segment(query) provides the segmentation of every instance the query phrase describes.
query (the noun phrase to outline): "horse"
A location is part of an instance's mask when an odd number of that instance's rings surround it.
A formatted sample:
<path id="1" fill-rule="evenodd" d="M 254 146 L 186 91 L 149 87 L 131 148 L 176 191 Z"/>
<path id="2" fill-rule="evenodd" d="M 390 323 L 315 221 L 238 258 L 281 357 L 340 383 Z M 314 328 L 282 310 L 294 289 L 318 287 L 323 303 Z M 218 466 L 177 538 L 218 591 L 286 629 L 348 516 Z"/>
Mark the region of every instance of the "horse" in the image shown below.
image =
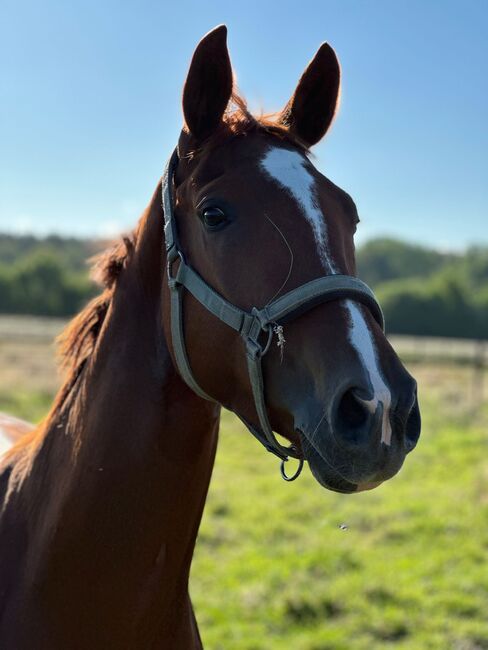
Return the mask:
<path id="1" fill-rule="evenodd" d="M 396 474 L 419 438 L 420 418 L 415 384 L 384 335 L 381 311 L 371 290 L 356 277 L 353 237 L 359 217 L 352 198 L 315 169 L 309 150 L 327 133 L 336 112 L 340 86 L 340 67 L 333 49 L 324 42 L 310 63 L 282 112 L 255 117 L 234 87 L 225 26 L 218 26 L 201 40 L 193 55 L 183 90 L 184 126 L 168 166 L 135 230 L 99 258 L 95 271 L 104 289 L 68 326 L 60 340 L 66 378 L 44 422 L 26 432 L 3 457 L 0 472 L 0 644 L 1 650 L 194 649 L 202 647 L 188 588 L 190 566 L 215 458 L 221 407 L 234 411 L 280 464 L 284 478 L 294 479 L 306 460 L 317 481 L 326 488 L 348 494 L 373 488 Z M 10 434 L 30 428 L 10 420 Z"/>

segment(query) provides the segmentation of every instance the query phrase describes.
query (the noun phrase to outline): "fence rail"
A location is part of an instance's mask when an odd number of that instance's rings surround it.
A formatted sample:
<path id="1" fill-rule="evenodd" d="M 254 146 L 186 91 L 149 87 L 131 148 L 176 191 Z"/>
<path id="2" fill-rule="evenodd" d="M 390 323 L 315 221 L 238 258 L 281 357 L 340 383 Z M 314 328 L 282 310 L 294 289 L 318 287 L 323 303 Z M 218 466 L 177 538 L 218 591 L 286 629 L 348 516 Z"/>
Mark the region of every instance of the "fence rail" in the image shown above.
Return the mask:
<path id="1" fill-rule="evenodd" d="M 453 339 L 436 337 L 398 336 L 393 335 L 389 337 L 393 346 L 400 356 L 407 361 L 420 362 L 445 362 L 460 363 L 482 368 L 488 367 L 488 340 Z"/>
<path id="2" fill-rule="evenodd" d="M 393 335 L 389 337 L 394 348 L 404 360 L 412 362 L 447 362 L 467 364 L 479 368 L 488 368 L 488 340 L 477 340 L 453 339 L 436 337 L 402 336 Z M 52 342 L 66 324 L 67 320 L 28 316 L 10 316 L 0 316 L 0 341 L 6 342 L 11 341 L 34 340 L 47 343 Z"/>
<path id="3" fill-rule="evenodd" d="M 5 342 L 11 341 L 16 342 L 22 342 L 23 340 L 49 343 L 53 342 L 56 336 L 61 332 L 67 321 L 63 319 L 48 318 L 33 316 L 2 315 L 0 318 L 0 341 Z"/>

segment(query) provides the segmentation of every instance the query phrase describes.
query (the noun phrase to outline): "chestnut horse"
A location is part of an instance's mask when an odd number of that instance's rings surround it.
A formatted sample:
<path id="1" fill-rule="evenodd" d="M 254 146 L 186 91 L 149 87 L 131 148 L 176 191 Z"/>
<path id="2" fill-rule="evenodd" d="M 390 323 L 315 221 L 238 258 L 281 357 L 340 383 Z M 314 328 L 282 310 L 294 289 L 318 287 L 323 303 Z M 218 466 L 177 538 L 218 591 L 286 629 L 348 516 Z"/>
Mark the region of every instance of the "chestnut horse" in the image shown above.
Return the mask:
<path id="1" fill-rule="evenodd" d="M 98 262 L 105 289 L 70 325 L 61 340 L 68 375 L 44 423 L 21 438 L 3 457 L 0 473 L 0 643 L 2 650 L 190 649 L 202 648 L 188 591 L 190 565 L 215 457 L 221 404 L 239 415 L 263 444 L 285 462 L 288 456 L 307 461 L 316 479 L 329 489 L 348 493 L 370 488 L 395 475 L 418 440 L 420 425 L 415 385 L 383 334 L 381 313 L 369 289 L 355 278 L 353 235 L 359 218 L 352 199 L 315 169 L 307 150 L 324 136 L 333 119 L 339 94 L 340 68 L 332 48 L 322 45 L 302 76 L 291 99 L 282 112 L 270 117 L 253 117 L 235 91 L 224 26 L 209 32 L 195 50 L 183 93 L 184 127 L 169 167 L 133 233 Z M 277 443 L 273 430 L 289 440 L 289 448 Z M 12 434 L 16 422 L 4 420 Z"/>

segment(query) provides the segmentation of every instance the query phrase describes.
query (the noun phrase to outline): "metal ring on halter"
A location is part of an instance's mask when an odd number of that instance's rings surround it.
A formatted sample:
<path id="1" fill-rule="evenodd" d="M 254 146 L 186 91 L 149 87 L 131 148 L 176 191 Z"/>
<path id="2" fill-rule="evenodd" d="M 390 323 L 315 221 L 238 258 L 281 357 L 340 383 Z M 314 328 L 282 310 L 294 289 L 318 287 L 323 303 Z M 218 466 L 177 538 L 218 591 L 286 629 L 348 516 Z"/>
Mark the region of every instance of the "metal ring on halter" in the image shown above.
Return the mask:
<path id="1" fill-rule="evenodd" d="M 268 351 L 271 345 L 273 337 L 273 329 L 272 325 L 268 325 L 266 329 L 264 331 L 268 332 L 267 333 L 268 337 L 265 347 L 262 352 L 260 356 L 264 356 Z"/>
<path id="2" fill-rule="evenodd" d="M 175 275 L 173 275 L 172 269 L 174 262 L 178 261 L 183 264 L 185 264 L 185 259 L 183 253 L 175 248 L 174 248 L 169 251 L 167 258 L 167 270 L 168 280 L 171 281 L 175 279 Z"/>
<path id="3" fill-rule="evenodd" d="M 285 468 L 285 464 L 290 459 L 282 459 L 280 467 L 281 475 L 284 480 L 288 482 L 295 481 L 301 473 L 304 463 L 304 459 L 300 457 L 298 467 L 294 475 L 288 476 L 286 473 Z"/>

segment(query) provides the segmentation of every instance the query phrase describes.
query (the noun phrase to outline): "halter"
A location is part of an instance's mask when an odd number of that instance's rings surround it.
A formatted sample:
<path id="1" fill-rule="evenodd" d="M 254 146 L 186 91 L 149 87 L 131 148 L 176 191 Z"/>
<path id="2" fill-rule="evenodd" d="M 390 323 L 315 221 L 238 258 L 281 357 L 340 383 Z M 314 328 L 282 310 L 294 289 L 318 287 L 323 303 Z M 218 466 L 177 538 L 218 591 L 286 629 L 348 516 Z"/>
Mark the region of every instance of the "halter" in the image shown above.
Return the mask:
<path id="1" fill-rule="evenodd" d="M 320 304 L 341 299 L 350 299 L 366 305 L 380 326 L 384 330 L 384 321 L 381 309 L 371 289 L 360 280 L 352 276 L 335 274 L 314 279 L 273 300 L 262 308 L 253 307 L 250 311 L 243 310 L 227 301 L 203 280 L 186 261 L 179 245 L 174 210 L 174 193 L 173 180 L 178 161 L 178 154 L 176 148 L 166 166 L 162 181 L 162 192 L 168 283 L 171 299 L 171 334 L 175 359 L 181 377 L 194 392 L 204 399 L 215 402 L 216 400 L 204 392 L 196 382 L 189 361 L 185 344 L 183 321 L 183 297 L 185 288 L 199 303 L 220 320 L 240 334 L 244 345 L 250 382 L 256 410 L 260 424 L 259 428 L 238 415 L 250 431 L 267 450 L 281 459 L 281 474 L 286 481 L 294 480 L 300 474 L 304 461 L 302 453 L 293 445 L 286 447 L 280 444 L 273 433 L 269 420 L 265 400 L 262 367 L 262 359 L 270 348 L 274 331 L 282 334 L 281 326 Z M 290 457 L 300 460 L 296 474 L 290 476 L 286 475 L 285 464 Z M 174 266 L 179 261 L 175 271 Z"/>

